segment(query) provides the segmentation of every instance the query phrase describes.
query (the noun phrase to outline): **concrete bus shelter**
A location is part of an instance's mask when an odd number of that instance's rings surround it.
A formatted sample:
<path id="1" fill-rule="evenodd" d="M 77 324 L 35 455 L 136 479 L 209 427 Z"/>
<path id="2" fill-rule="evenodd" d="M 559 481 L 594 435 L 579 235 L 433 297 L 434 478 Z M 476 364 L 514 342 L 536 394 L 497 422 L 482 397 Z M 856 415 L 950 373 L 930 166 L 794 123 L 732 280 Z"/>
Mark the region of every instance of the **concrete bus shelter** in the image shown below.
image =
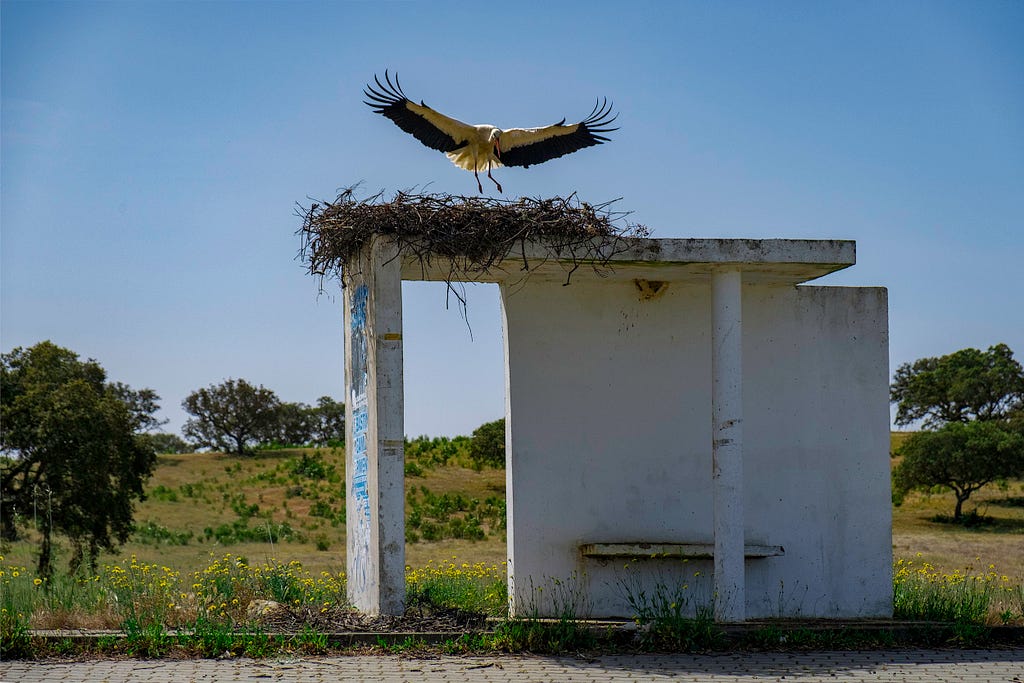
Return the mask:
<path id="1" fill-rule="evenodd" d="M 510 610 L 515 614 L 559 615 L 568 605 L 577 616 L 632 616 L 631 597 L 662 595 L 682 601 L 688 614 L 708 605 L 720 622 L 769 617 L 887 617 L 892 610 L 889 448 L 887 294 L 885 288 L 809 286 L 806 282 L 856 263 L 854 242 L 828 240 L 658 239 L 620 239 L 597 270 L 531 242 L 474 280 L 498 283 L 502 302 L 506 376 L 507 536 Z M 401 281 L 447 279 L 453 271 L 444 259 L 425 264 L 379 237 L 345 268 L 348 587 L 353 605 L 369 613 L 398 614 L 404 610 L 404 511 L 402 319 Z"/>

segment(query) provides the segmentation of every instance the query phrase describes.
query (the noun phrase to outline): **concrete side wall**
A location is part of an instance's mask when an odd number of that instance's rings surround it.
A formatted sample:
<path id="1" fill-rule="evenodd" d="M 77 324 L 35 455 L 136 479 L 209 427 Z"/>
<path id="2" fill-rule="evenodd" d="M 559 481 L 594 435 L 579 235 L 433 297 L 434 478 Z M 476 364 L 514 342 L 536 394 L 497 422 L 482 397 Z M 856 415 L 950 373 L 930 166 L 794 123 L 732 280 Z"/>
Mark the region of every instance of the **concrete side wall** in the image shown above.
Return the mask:
<path id="1" fill-rule="evenodd" d="M 711 451 L 710 286 L 676 283 L 646 300 L 633 282 L 575 281 L 569 286 L 532 278 L 516 287 L 503 287 L 508 387 L 508 464 L 510 585 L 515 610 L 556 613 L 575 601 L 574 611 L 600 616 L 629 615 L 628 595 L 652 594 L 658 584 L 687 586 L 677 598 L 688 599 L 690 608 L 710 604 L 711 560 L 598 560 L 581 558 L 577 547 L 586 542 L 713 542 Z M 747 542 L 785 546 L 785 556 L 746 561 L 746 616 L 808 615 L 838 617 L 888 614 L 891 608 L 886 299 L 884 289 L 745 286 L 743 294 L 744 504 Z"/>
<path id="2" fill-rule="evenodd" d="M 748 436 L 744 456 L 748 535 L 786 548 L 784 557 L 747 563 L 748 610 L 752 615 L 889 616 L 892 608 L 891 499 L 889 451 L 887 292 L 882 288 L 800 287 L 793 289 L 750 289 L 744 299 L 745 429 Z"/>

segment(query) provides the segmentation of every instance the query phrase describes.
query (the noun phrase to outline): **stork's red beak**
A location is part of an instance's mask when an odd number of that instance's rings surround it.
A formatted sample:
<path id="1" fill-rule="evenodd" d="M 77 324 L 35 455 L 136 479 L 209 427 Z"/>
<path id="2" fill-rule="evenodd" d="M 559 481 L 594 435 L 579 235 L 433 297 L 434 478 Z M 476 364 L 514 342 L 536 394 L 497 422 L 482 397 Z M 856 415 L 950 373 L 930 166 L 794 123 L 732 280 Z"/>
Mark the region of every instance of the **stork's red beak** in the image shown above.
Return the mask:
<path id="1" fill-rule="evenodd" d="M 500 159 L 501 154 L 500 139 L 496 138 L 494 142 L 496 153 L 499 159 Z"/>

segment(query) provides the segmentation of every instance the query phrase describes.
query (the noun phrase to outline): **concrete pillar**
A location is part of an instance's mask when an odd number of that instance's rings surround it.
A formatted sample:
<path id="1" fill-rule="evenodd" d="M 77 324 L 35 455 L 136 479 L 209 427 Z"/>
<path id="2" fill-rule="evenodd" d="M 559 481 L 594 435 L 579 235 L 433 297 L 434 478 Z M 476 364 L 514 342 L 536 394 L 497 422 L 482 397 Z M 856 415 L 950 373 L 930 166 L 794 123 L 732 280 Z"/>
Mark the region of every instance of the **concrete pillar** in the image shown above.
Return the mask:
<path id="1" fill-rule="evenodd" d="M 346 471 L 347 541 L 347 580 L 349 601 L 358 609 L 367 614 L 399 615 L 404 611 L 404 403 L 403 374 L 401 264 L 392 243 L 376 238 L 345 269 L 345 291 Z"/>
<path id="2" fill-rule="evenodd" d="M 743 505 L 742 432 L 742 316 L 741 311 L 742 289 L 742 272 L 737 268 L 723 268 L 713 272 L 711 280 L 712 292 L 712 397 L 714 544 L 714 610 L 716 621 L 739 622 L 745 619 L 744 514 Z"/>

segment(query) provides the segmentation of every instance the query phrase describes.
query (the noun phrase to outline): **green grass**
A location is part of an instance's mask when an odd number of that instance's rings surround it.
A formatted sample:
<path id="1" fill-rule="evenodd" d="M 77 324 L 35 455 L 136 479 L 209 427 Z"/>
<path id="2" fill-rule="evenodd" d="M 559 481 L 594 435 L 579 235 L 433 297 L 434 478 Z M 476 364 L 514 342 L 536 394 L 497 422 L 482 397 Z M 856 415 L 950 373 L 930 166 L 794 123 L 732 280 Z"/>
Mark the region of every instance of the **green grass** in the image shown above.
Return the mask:
<path id="1" fill-rule="evenodd" d="M 1001 589 L 1000 577 L 943 576 L 927 566 L 901 562 L 897 567 L 897 618 L 949 622 L 938 627 L 928 626 L 898 638 L 892 631 L 850 631 L 839 628 L 808 628 L 783 622 L 732 635 L 713 621 L 709 608 L 698 606 L 696 618 L 682 615 L 685 592 L 666 587 L 634 598 L 636 631 L 596 626 L 588 621 L 587 599 L 576 579 L 552 580 L 534 589 L 534 600 L 552 604 L 557 616 L 543 619 L 536 608 L 511 618 L 504 613 L 505 580 L 497 567 L 445 564 L 408 572 L 407 593 L 411 609 L 470 612 L 500 617 L 491 631 L 485 633 L 482 618 L 466 634 L 456 635 L 434 648 L 446 653 L 523 652 L 546 654 L 600 650 L 693 652 L 732 649 L 772 649 L 890 647 L 898 643 L 986 645 L 990 635 L 988 615 L 992 596 Z M 11 602 L 0 618 L 0 651 L 9 658 L 92 653 L 146 657 L 185 656 L 236 656 L 265 657 L 284 653 L 319 654 L 336 650 L 326 633 L 307 626 L 294 634 L 268 634 L 258 622 L 251 622 L 243 607 L 253 597 L 272 598 L 287 604 L 318 606 L 343 594 L 344 585 L 315 579 L 295 564 L 248 565 L 238 557 L 216 560 L 199 575 L 184 577 L 164 566 L 134 564 L 109 570 L 86 594 L 104 596 L 115 606 L 123 636 L 78 645 L 66 639 L 47 643 L 30 637 L 27 618 L 9 619 Z M 397 642 L 381 637 L 376 650 L 401 654 L 431 650 L 423 641 L 413 638 Z M 45 589 L 23 580 L 41 601 Z M 1017 586 L 1018 617 L 1022 606 Z M 182 592 L 187 583 L 194 593 Z"/>
<path id="2" fill-rule="evenodd" d="M 618 587 L 634 614 L 634 620 L 638 628 L 639 641 L 642 648 L 656 650 L 688 651 L 718 649 L 725 634 L 714 621 L 712 605 L 708 604 L 693 604 L 694 594 L 686 583 L 672 584 L 658 583 L 649 594 L 633 582 L 623 578 Z"/>
<path id="3" fill-rule="evenodd" d="M 5 607 L 0 609 L 0 660 L 23 658 L 31 656 L 32 650 L 29 632 L 29 619 L 24 613 L 14 612 Z"/>
<path id="4" fill-rule="evenodd" d="M 147 499 L 136 507 L 137 532 L 117 553 L 102 555 L 99 563 L 113 564 L 135 555 L 140 562 L 165 564 L 187 573 L 205 568 L 211 553 L 230 552 L 259 561 L 277 557 L 297 560 L 312 571 L 340 572 L 345 566 L 345 535 L 344 453 L 342 448 L 266 450 L 244 458 L 216 453 L 159 456 L 156 469 L 147 486 Z M 475 470 L 464 464 L 463 445 L 459 440 L 418 440 L 420 476 L 407 478 L 407 516 L 418 514 L 424 529 L 408 525 L 415 537 L 407 546 L 407 563 L 417 566 L 454 556 L 469 562 L 503 563 L 506 555 L 504 521 L 505 483 L 503 470 Z M 25 542 L 2 545 L 0 553 L 20 566 L 33 567 L 38 538 L 30 528 Z M 67 562 L 67 542 L 57 539 L 58 562 Z"/>
<path id="5" fill-rule="evenodd" d="M 281 642 L 253 631 L 243 612 L 249 601 L 256 597 L 312 607 L 344 602 L 344 586 L 337 580 L 345 567 L 344 461 L 342 449 L 282 449 L 240 458 L 219 454 L 163 455 L 148 486 L 149 498 L 138 507 L 139 533 L 115 555 L 102 556 L 99 563 L 124 570 L 118 585 L 111 569 L 100 571 L 103 581 L 74 579 L 57 572 L 52 583 L 36 586 L 32 569 L 36 538 L 2 546 L 0 564 L 0 648 L 5 656 L 29 648 L 26 628 L 118 628 L 131 635 L 116 646 L 139 653 L 178 650 L 208 654 L 227 642 L 243 642 L 231 652 L 320 651 L 328 646 L 313 631 Z M 974 627 L 1024 622 L 1024 482 L 1014 481 L 980 490 L 970 500 L 985 521 L 974 528 L 938 523 L 935 516 L 952 509 L 951 493 L 912 494 L 894 512 L 894 554 L 929 570 L 897 578 L 894 593 L 898 618 L 948 621 L 965 630 L 956 637 L 970 638 Z M 406 544 L 407 564 L 422 569 L 409 573 L 408 594 L 410 607 L 456 610 L 502 618 L 507 614 L 504 525 L 505 471 L 477 471 L 465 464 L 460 442 L 423 440 L 412 458 L 417 475 L 406 477 L 406 515 L 419 521 L 406 525 L 416 536 Z M 545 652 L 587 647 L 595 634 L 582 623 L 588 613 L 566 584 L 557 619 L 541 619 L 531 612 L 503 621 L 492 636 L 455 638 L 447 646 L 454 652 L 480 647 Z M 716 647 L 717 632 L 708 619 L 683 617 L 682 599 L 667 588 L 662 596 L 646 596 L 633 607 L 640 625 L 639 646 L 654 649 L 706 649 Z M 173 627 L 191 629 L 191 642 L 166 635 Z M 67 562 L 67 546 L 58 549 L 58 561 Z M 780 636 L 790 641 L 803 637 L 788 631 Z M 761 634 L 767 645 L 779 634 Z M 323 584 L 324 571 L 335 583 Z"/>
<path id="6" fill-rule="evenodd" d="M 537 654 L 563 654 L 567 652 L 578 652 L 596 649 L 601 641 L 594 629 L 582 621 L 564 615 L 552 620 L 531 617 L 518 617 L 510 618 L 499 623 L 492 634 L 484 642 L 485 648 L 502 652 L 527 652 Z"/>
<path id="7" fill-rule="evenodd" d="M 989 586 L 978 585 L 971 581 L 956 585 L 936 585 L 924 581 L 906 580 L 896 582 L 894 589 L 894 617 L 899 619 L 931 621 L 948 621 L 962 623 L 983 624 L 986 620 L 992 599 L 992 590 Z"/>
<path id="8" fill-rule="evenodd" d="M 162 563 L 188 573 L 205 567 L 211 553 L 228 551 L 257 561 L 277 557 L 297 560 L 312 571 L 342 571 L 345 565 L 344 451 L 340 448 L 320 449 L 288 449 L 260 452 L 245 458 L 213 453 L 161 456 L 147 488 L 149 498 L 137 507 L 136 518 L 140 532 L 115 554 L 102 556 L 101 562 L 114 563 L 136 554 L 141 562 Z M 501 564 L 507 559 L 504 523 L 505 471 L 489 469 L 477 472 L 468 465 L 461 440 L 416 439 L 416 451 L 410 457 L 423 474 L 406 478 L 406 511 L 410 541 L 406 546 L 406 563 L 416 567 L 457 557 L 459 562 Z M 977 492 L 968 503 L 968 512 L 976 507 L 986 522 L 972 529 L 936 522 L 935 517 L 953 510 L 952 493 L 910 494 L 903 505 L 893 510 L 894 550 L 897 557 L 913 557 L 921 551 L 924 560 L 945 571 L 995 564 L 1000 572 L 1024 583 L 1024 504 L 1024 482 L 1010 481 L 1003 490 L 994 484 Z M 32 566 L 36 542 L 30 531 L 30 542 L 3 546 L 0 553 L 21 565 Z M 896 431 L 891 437 L 894 444 L 907 436 Z"/>
<path id="9" fill-rule="evenodd" d="M 1024 622 L 1024 589 L 1021 584 L 992 570 L 966 575 L 958 571 L 951 574 L 943 573 L 927 563 L 901 559 L 896 562 L 894 574 L 894 617 L 899 619 L 950 622 L 963 625 L 980 625 L 1017 622 Z"/>
<path id="10" fill-rule="evenodd" d="M 411 609 L 456 610 L 468 613 L 476 613 L 492 617 L 504 617 L 507 613 L 507 585 L 504 567 L 480 563 L 457 565 L 451 561 L 437 564 L 429 563 L 425 567 L 408 572 L 406 576 L 406 602 Z"/>

